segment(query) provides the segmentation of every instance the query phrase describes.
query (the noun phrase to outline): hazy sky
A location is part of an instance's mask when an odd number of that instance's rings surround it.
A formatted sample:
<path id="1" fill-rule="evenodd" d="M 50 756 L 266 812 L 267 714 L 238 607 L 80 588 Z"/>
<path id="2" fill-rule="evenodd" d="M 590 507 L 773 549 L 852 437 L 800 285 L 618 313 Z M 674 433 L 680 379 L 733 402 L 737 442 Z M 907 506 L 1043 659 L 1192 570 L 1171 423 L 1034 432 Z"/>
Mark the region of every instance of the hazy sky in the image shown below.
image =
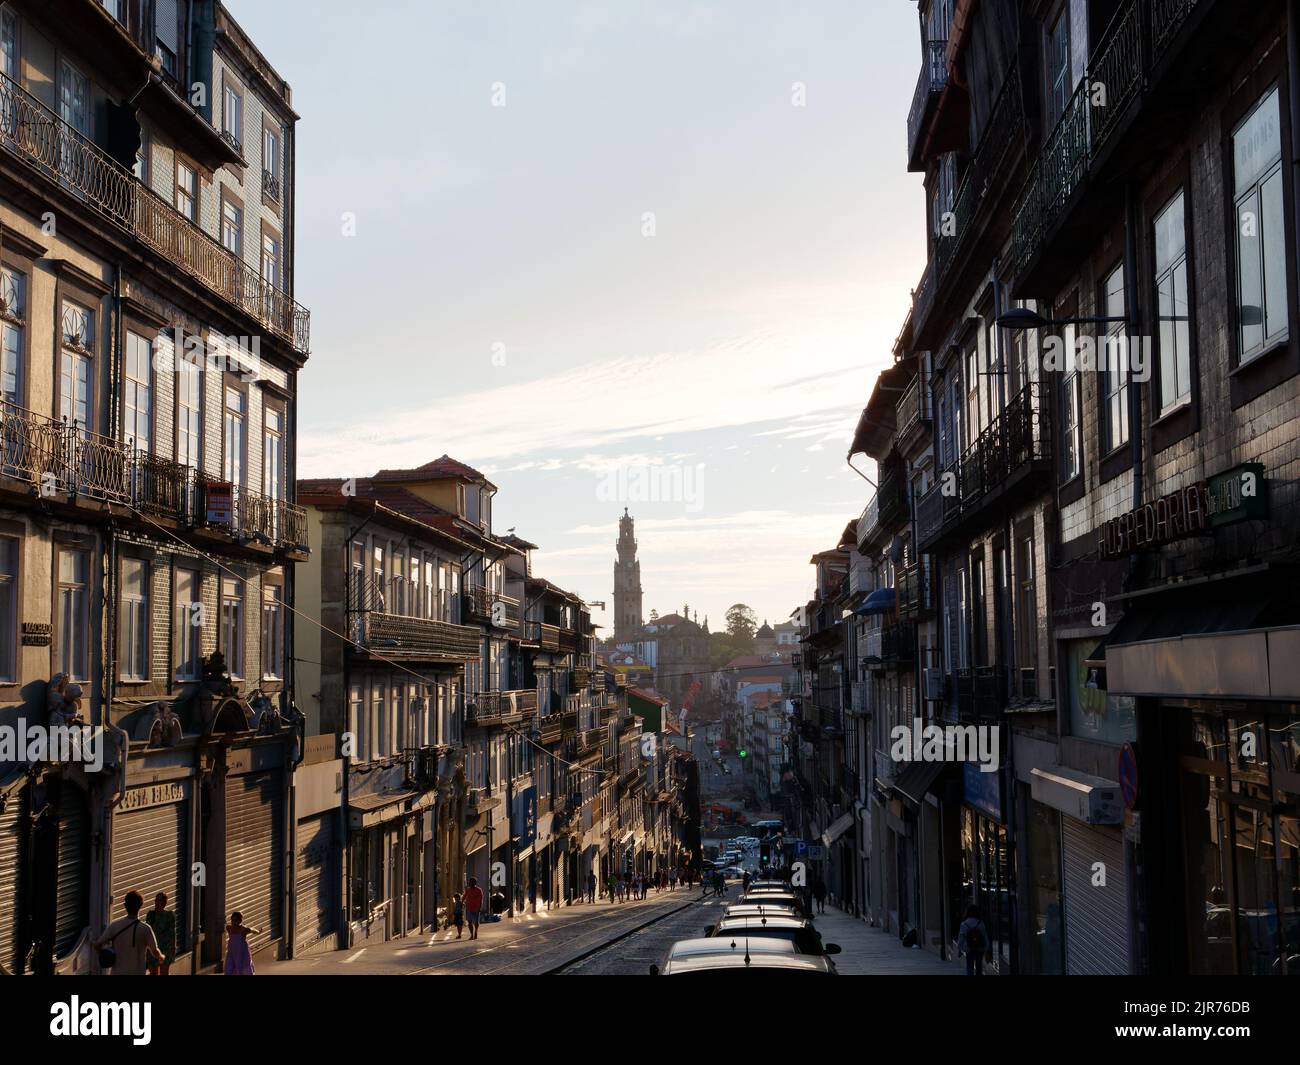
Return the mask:
<path id="1" fill-rule="evenodd" d="M 225 0 L 229 8 L 293 89 L 298 123 L 297 298 L 312 310 L 312 356 L 301 379 L 300 475 L 366 475 L 383 466 L 417 465 L 446 452 L 483 470 L 499 485 L 494 522 L 540 544 L 536 570 L 589 600 L 611 600 L 617 519 L 626 505 L 636 517 L 646 612 L 691 606 L 718 628 L 727 605 L 742 599 L 775 623 L 810 593 L 812 553 L 832 545 L 870 490 L 843 462 L 855 420 L 889 354 L 924 263 L 922 182 L 905 170 L 905 121 L 920 63 L 914 5 L 900 0 L 513 0 L 276 0 Z"/>

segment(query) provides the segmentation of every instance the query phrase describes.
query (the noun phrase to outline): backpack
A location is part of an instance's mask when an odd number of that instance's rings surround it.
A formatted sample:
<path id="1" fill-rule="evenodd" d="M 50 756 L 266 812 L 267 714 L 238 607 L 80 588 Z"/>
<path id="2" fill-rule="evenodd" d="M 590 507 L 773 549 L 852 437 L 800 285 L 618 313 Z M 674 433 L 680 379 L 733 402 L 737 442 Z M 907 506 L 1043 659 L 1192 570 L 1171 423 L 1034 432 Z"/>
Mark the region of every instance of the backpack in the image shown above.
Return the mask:
<path id="1" fill-rule="evenodd" d="M 986 947 L 985 940 L 981 925 L 977 923 L 967 929 L 966 938 L 966 944 L 967 954 L 973 956 L 980 956 L 984 954 Z"/>

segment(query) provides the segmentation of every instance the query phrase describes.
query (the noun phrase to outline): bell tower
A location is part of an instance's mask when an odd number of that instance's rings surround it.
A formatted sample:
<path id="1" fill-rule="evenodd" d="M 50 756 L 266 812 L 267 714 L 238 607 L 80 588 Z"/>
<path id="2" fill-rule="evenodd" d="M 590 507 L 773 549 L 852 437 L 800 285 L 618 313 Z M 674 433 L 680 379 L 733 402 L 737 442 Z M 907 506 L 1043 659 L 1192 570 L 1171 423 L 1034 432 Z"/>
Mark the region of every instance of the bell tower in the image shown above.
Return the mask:
<path id="1" fill-rule="evenodd" d="M 616 643 L 634 639 L 642 627 L 642 592 L 639 563 L 636 558 L 637 544 L 634 533 L 634 520 L 625 508 L 624 515 L 620 518 L 614 579 L 614 636 Z"/>

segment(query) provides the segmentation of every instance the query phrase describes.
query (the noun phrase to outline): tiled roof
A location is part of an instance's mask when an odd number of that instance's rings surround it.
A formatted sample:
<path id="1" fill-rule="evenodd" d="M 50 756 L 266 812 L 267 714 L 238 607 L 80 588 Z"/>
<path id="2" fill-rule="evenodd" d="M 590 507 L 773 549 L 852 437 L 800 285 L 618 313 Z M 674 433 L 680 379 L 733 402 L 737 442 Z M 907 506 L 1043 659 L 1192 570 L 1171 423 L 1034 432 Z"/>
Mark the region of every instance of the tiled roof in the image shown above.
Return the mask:
<path id="1" fill-rule="evenodd" d="M 668 705 L 669 700 L 653 691 L 629 686 L 628 691 L 630 695 L 635 695 L 644 700 L 660 706 Z"/>
<path id="2" fill-rule="evenodd" d="M 381 469 L 375 476 L 376 480 L 391 482 L 416 482 L 441 479 L 455 479 L 484 484 L 495 488 L 481 472 L 445 454 L 438 458 L 413 469 Z"/>

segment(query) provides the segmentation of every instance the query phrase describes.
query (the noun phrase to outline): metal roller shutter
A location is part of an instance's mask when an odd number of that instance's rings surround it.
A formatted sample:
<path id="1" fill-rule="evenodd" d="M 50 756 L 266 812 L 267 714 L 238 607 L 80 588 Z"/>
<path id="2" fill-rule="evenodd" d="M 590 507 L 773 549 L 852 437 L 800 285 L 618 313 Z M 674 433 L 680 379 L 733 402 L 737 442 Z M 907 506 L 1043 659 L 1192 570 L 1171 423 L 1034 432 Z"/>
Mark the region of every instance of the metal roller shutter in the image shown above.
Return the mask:
<path id="1" fill-rule="evenodd" d="M 281 773 L 276 770 L 227 778 L 226 786 L 226 915 L 238 909 L 245 924 L 260 930 L 261 934 L 250 938 L 249 947 L 255 951 L 281 936 L 281 901 L 283 897 L 283 866 L 284 844 L 281 814 L 283 808 Z"/>
<path id="2" fill-rule="evenodd" d="M 1128 890 L 1123 844 L 1118 835 L 1097 830 L 1071 817 L 1062 815 L 1063 864 L 1065 900 L 1067 972 L 1071 975 L 1125 975 L 1129 973 L 1128 908 Z M 1093 886 L 1093 864 L 1105 863 L 1106 887 Z"/>
<path id="3" fill-rule="evenodd" d="M 143 897 L 146 910 L 152 907 L 154 898 L 159 891 L 167 893 L 169 907 L 176 916 L 178 953 L 188 948 L 188 904 L 189 900 L 188 849 L 189 805 L 187 801 L 176 801 L 115 813 L 113 820 L 111 891 L 113 897 L 111 918 L 122 914 L 122 900 L 128 891 L 137 890 Z"/>
<path id="4" fill-rule="evenodd" d="M 61 957 L 74 946 L 89 920 L 89 813 L 86 793 L 65 779 L 61 784 L 58 817 L 57 878 L 57 900 L 55 934 L 55 955 Z"/>
<path id="5" fill-rule="evenodd" d="M 302 946 L 318 941 L 335 931 L 337 877 L 334 858 L 335 816 L 329 813 L 305 820 L 298 825 L 298 840 L 295 893 L 297 925 L 296 944 Z"/>
<path id="6" fill-rule="evenodd" d="M 11 973 L 18 973 L 18 896 L 21 879 L 20 867 L 24 846 L 23 830 L 26 801 L 26 787 L 19 792 L 9 795 L 6 811 L 0 814 L 0 963 Z"/>

